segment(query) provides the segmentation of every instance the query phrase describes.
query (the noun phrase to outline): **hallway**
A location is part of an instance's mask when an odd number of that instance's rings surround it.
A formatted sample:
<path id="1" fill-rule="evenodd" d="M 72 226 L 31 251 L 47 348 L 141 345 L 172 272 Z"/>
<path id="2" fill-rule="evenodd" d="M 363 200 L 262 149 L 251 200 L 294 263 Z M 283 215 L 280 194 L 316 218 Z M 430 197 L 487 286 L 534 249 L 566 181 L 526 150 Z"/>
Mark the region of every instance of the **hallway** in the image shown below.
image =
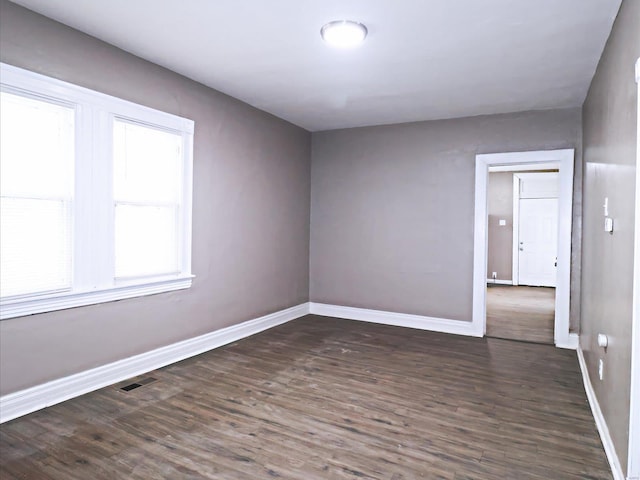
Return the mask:
<path id="1" fill-rule="evenodd" d="M 555 288 L 501 285 L 487 284 L 487 336 L 491 337 L 549 344 L 554 344 L 555 292 Z"/>

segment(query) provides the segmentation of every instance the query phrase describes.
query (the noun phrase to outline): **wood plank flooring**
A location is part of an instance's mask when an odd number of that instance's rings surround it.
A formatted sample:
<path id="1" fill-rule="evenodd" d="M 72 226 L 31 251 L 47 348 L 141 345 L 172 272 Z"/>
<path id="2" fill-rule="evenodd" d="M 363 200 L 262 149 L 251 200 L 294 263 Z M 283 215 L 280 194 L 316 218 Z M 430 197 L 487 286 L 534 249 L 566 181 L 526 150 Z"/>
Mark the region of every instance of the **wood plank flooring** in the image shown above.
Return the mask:
<path id="1" fill-rule="evenodd" d="M 0 479 L 114 480 L 119 479 L 439 479 L 449 480 L 516 479 L 611 479 L 608 466 L 583 389 L 575 352 L 544 345 L 465 337 L 314 316 L 308 316 L 241 341 L 150 373 L 157 381 L 127 392 L 119 389 L 130 381 L 118 384 L 0 425 Z"/>
<path id="2" fill-rule="evenodd" d="M 486 335 L 491 337 L 549 344 L 554 345 L 555 295 L 555 288 L 519 286 L 493 285 L 489 284 L 487 290 L 487 312 Z"/>

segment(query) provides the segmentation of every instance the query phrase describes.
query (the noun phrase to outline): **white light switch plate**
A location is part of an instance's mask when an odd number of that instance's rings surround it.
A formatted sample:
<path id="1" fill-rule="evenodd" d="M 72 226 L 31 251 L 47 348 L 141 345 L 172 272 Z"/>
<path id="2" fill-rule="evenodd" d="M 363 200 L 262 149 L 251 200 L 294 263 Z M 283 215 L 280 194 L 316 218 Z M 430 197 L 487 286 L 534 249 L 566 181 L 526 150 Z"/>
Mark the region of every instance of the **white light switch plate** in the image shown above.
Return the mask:
<path id="1" fill-rule="evenodd" d="M 604 231 L 610 233 L 614 232 L 613 231 L 613 218 L 609 217 L 606 217 L 605 220 Z"/>

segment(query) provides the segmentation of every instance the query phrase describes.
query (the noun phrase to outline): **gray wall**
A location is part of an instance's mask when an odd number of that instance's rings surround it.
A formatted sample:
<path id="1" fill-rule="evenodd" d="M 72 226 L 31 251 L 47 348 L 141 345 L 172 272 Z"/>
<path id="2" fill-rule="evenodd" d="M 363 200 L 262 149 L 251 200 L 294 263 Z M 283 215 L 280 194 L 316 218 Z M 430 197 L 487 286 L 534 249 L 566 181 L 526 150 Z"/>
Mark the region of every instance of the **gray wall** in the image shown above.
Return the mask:
<path id="1" fill-rule="evenodd" d="M 550 110 L 384 126 L 348 129 L 314 133 L 312 139 L 311 266 L 310 298 L 317 302 L 471 321 L 472 291 L 475 154 L 482 153 L 567 148 L 576 148 L 580 157 L 580 109 Z M 579 324 L 575 306 L 572 311 L 572 328 Z M 574 250 L 579 248 L 579 231 L 574 236 Z"/>
<path id="2" fill-rule="evenodd" d="M 619 457 L 624 469 L 627 462 L 630 383 L 632 314 L 633 260 L 636 144 L 637 139 L 636 92 L 634 65 L 640 54 L 640 3 L 636 0 L 625 0 L 622 5 L 590 88 L 583 110 L 584 174 L 582 334 L 580 339 L 590 376 Z M 609 213 L 614 219 L 615 233 L 611 235 L 603 231 L 603 204 L 605 196 L 609 198 Z M 596 346 L 597 333 L 606 333 L 610 338 L 610 345 L 606 351 Z M 604 359 L 604 380 L 598 380 L 598 359 Z"/>
<path id="3" fill-rule="evenodd" d="M 513 236 L 513 172 L 491 172 L 488 176 L 487 196 L 488 230 L 487 279 L 492 279 L 492 272 L 497 272 L 497 280 L 512 280 L 513 250 L 512 252 Z M 502 219 L 506 221 L 506 225 L 500 226 L 498 221 Z"/>
<path id="4" fill-rule="evenodd" d="M 0 59 L 5 62 L 195 120 L 193 231 L 193 271 L 196 277 L 190 290 L 152 296 L 8 320 L 0 322 L 0 393 L 4 394 L 113 361 L 305 302 L 308 298 L 310 151 L 310 134 L 306 131 L 169 71 L 6 1 L 0 0 Z"/>

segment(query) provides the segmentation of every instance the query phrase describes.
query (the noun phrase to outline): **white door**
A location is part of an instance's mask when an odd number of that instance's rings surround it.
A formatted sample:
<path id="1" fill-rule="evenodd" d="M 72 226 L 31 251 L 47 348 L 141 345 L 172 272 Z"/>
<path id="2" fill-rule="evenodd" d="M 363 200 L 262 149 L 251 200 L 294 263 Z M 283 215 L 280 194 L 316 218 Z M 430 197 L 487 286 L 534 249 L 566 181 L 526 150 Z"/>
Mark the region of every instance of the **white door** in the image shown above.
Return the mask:
<path id="1" fill-rule="evenodd" d="M 536 198 L 524 199 L 520 198 L 518 259 L 519 267 L 518 284 L 522 285 L 556 287 L 558 225 L 558 198 Z"/>

